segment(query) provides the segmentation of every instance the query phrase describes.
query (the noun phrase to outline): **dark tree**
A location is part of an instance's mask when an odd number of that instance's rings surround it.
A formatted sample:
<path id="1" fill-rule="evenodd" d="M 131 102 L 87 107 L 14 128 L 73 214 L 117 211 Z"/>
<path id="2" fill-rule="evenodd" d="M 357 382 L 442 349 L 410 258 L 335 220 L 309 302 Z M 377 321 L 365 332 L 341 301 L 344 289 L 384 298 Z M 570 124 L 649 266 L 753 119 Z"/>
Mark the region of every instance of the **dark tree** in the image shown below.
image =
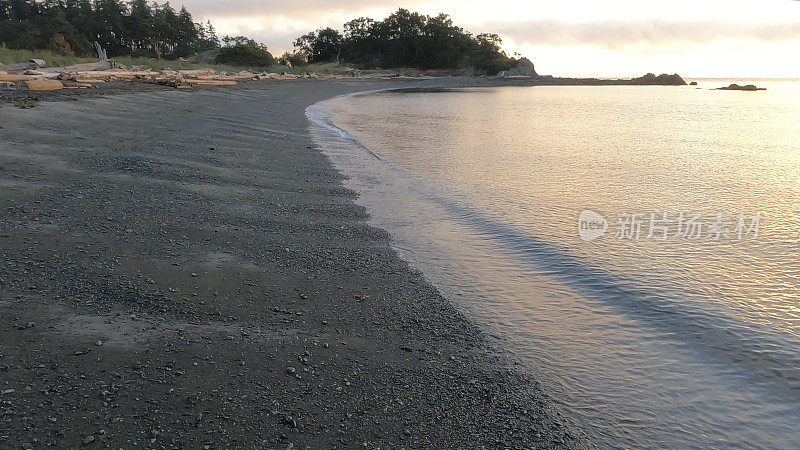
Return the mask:
<path id="1" fill-rule="evenodd" d="M 225 36 L 223 39 L 223 45 L 217 58 L 217 62 L 223 64 L 231 64 L 240 66 L 259 67 L 264 67 L 272 65 L 275 61 L 273 56 L 269 53 L 265 45 L 257 43 L 255 40 L 242 36 L 233 37 Z"/>
<path id="2" fill-rule="evenodd" d="M 453 23 L 447 14 L 430 17 L 401 8 L 381 22 L 362 17 L 345 23 L 343 36 L 330 28 L 309 33 L 297 39 L 293 44 L 311 62 L 342 61 L 364 67 L 410 67 L 422 69 L 472 69 L 486 73 L 495 73 L 510 68 L 515 61 L 500 50 L 501 39 L 495 34 L 482 34 L 474 37 Z"/>
<path id="3" fill-rule="evenodd" d="M 0 0 L 0 43 L 15 49 L 51 49 L 59 53 L 86 55 L 94 53 L 93 42 L 98 42 L 105 48 L 110 56 L 119 55 L 148 56 L 168 58 L 186 57 L 199 52 L 219 48 L 219 41 L 210 22 L 205 25 L 194 22 L 190 13 L 183 7 L 178 13 L 167 3 L 162 5 L 144 0 L 131 0 L 127 3 L 116 0 Z"/>
<path id="4" fill-rule="evenodd" d="M 295 40 L 294 46 L 300 49 L 306 55 L 308 62 L 327 62 L 336 61 L 338 62 L 342 48 L 342 37 L 339 32 L 331 28 L 325 28 L 307 34 Z"/>
<path id="5" fill-rule="evenodd" d="M 296 51 L 294 52 L 286 52 L 279 58 L 278 63 L 285 65 L 292 67 L 301 67 L 307 65 L 308 63 L 306 56 L 303 52 Z"/>

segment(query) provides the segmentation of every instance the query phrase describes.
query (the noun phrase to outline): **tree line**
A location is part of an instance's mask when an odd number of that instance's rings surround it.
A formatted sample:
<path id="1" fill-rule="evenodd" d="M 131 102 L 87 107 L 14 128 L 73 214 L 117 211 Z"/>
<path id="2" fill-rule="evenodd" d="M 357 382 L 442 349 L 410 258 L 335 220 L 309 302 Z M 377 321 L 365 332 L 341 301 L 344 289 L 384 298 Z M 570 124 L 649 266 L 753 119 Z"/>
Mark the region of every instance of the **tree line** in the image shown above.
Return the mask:
<path id="1" fill-rule="evenodd" d="M 93 43 L 97 42 L 105 48 L 109 55 L 129 55 L 173 59 L 219 48 L 220 42 L 211 23 L 196 23 L 187 9 L 183 6 L 178 12 L 168 3 L 150 3 L 146 0 L 132 0 L 126 3 L 119 0 L 0 0 L 0 42 L 13 49 L 49 49 L 64 55 L 87 55 L 93 53 Z"/>
<path id="2" fill-rule="evenodd" d="M 276 62 L 264 45 L 244 36 L 218 38 L 211 22 L 196 23 L 185 6 L 176 11 L 168 2 L 163 4 L 140 0 L 0 0 L 0 43 L 14 49 L 49 49 L 64 55 L 88 55 L 93 53 L 93 43 L 98 42 L 112 57 L 125 55 L 175 59 L 211 50 L 219 50 L 216 62 L 246 66 L 263 67 Z M 294 40 L 295 51 L 284 53 L 279 62 L 299 67 L 308 63 L 333 62 L 345 63 L 364 68 L 461 69 L 493 74 L 516 66 L 516 60 L 506 55 L 500 48 L 501 40 L 497 34 L 479 34 L 475 36 L 454 25 L 449 15 L 427 16 L 401 8 L 380 22 L 363 16 L 343 24 L 343 33 L 331 28 L 318 29 Z"/>
<path id="3" fill-rule="evenodd" d="M 495 73 L 516 66 L 516 60 L 507 56 L 500 48 L 502 42 L 498 34 L 479 34 L 475 36 L 454 25 L 448 14 L 442 14 L 431 17 L 401 8 L 384 20 L 378 21 L 363 17 L 352 20 L 344 24 L 344 34 L 332 28 L 320 29 L 300 37 L 293 43 L 299 53 L 310 62 L 338 61 L 366 67 L 394 68 L 401 67 L 411 67 L 421 69 L 464 69 L 473 68 L 480 72 Z"/>

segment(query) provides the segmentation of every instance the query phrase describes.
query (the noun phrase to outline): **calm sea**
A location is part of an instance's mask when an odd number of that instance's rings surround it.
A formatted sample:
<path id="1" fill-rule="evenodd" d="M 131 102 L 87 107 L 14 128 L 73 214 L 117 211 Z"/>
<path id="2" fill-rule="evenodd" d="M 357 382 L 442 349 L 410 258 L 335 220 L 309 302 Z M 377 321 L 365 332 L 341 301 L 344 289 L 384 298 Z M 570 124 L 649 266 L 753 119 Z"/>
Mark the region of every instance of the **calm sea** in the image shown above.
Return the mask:
<path id="1" fill-rule="evenodd" d="M 743 80 L 703 80 L 697 87 L 510 87 L 431 92 L 374 92 L 333 99 L 308 108 L 313 134 L 371 213 L 373 223 L 393 234 L 398 250 L 471 317 L 502 341 L 542 383 L 562 411 L 601 446 L 678 448 L 720 446 L 783 448 L 798 446 L 800 415 L 800 81 L 757 81 L 767 92 L 712 91 L 708 89 Z"/>

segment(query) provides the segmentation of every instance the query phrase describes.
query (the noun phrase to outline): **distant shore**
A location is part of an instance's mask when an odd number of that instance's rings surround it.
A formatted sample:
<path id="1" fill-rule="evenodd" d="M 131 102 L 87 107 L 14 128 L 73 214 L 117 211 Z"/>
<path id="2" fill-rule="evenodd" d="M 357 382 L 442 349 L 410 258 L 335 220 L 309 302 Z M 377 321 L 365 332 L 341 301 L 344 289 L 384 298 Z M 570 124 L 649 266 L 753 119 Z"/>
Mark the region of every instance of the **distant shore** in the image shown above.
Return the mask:
<path id="1" fill-rule="evenodd" d="M 93 95 L 42 95 L 31 110 L 0 103 L 5 149 L 0 158 L 1 204 L 0 231 L 3 325 L 0 329 L 0 366 L 3 376 L 0 440 L 4 445 L 74 447 L 83 444 L 119 447 L 268 448 L 396 447 L 585 448 L 585 437 L 556 412 L 538 384 L 421 276 L 396 256 L 387 233 L 366 225 L 366 211 L 354 204 L 354 194 L 342 188 L 341 177 L 310 139 L 303 109 L 319 100 L 357 91 L 389 88 L 482 85 L 471 79 L 412 82 L 391 80 L 279 81 L 192 92 L 134 85 L 105 86 Z"/>
<path id="2" fill-rule="evenodd" d="M 411 87 L 422 86 L 447 87 L 514 86 L 682 86 L 688 84 L 678 75 L 661 75 L 647 74 L 643 77 L 611 79 L 543 76 L 523 77 L 479 77 L 465 76 L 453 77 L 405 76 L 394 74 L 378 78 L 370 77 L 346 79 L 350 83 L 362 83 L 366 85 L 384 82 L 392 82 L 405 84 Z M 114 81 L 94 86 L 90 89 L 54 91 L 0 90 L 0 102 L 7 101 L 17 102 L 21 107 L 33 107 L 38 101 L 49 101 L 72 100 L 85 97 L 100 97 L 108 95 L 173 90 L 171 87 L 127 81 Z M 241 89 L 262 89 L 278 84 L 284 84 L 292 86 L 303 86 L 307 83 L 316 83 L 328 80 L 311 77 L 298 80 L 265 80 L 242 82 L 237 86 L 220 88 L 212 87 L 200 87 L 196 89 L 200 91 L 218 89 L 230 90 Z"/>

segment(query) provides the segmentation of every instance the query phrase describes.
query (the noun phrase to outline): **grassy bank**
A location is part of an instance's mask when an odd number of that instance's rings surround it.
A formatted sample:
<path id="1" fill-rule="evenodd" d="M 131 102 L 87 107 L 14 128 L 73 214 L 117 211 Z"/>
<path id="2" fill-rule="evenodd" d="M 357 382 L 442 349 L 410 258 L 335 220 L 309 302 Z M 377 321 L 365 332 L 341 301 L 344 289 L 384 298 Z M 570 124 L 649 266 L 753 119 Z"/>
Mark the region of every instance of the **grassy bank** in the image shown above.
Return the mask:
<path id="1" fill-rule="evenodd" d="M 280 73 L 285 71 L 289 73 L 300 74 L 307 72 L 330 74 L 344 73 L 347 67 L 333 63 L 321 64 L 313 64 L 302 67 L 290 67 L 282 65 L 275 65 L 264 67 L 249 67 L 213 64 L 202 64 L 186 60 L 158 60 L 150 58 L 122 56 L 112 58 L 118 63 L 128 67 L 137 66 L 148 69 L 159 70 L 166 68 L 177 70 L 181 70 L 201 68 L 210 68 L 220 72 L 237 72 L 247 70 L 258 72 L 275 72 Z M 0 46 L 0 64 L 7 64 L 25 62 L 31 59 L 41 59 L 47 62 L 47 67 L 61 67 L 79 63 L 97 62 L 97 57 L 61 56 L 46 50 L 19 50 L 9 49 L 4 46 Z"/>

